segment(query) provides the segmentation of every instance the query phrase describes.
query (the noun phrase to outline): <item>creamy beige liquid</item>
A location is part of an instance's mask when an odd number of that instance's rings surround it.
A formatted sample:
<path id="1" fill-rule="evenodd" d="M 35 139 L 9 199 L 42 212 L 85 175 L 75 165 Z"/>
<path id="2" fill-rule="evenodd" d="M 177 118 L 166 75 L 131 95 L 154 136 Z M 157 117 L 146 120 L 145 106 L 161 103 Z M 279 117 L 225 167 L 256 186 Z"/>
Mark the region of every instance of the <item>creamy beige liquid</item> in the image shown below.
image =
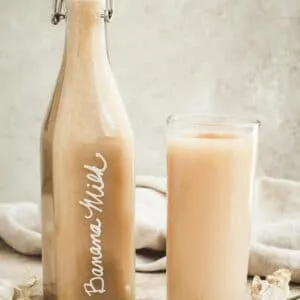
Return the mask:
<path id="1" fill-rule="evenodd" d="M 57 115 L 61 94 L 61 90 L 64 76 L 65 66 L 65 57 L 64 57 L 57 81 L 54 93 L 42 128 L 41 141 L 41 158 L 42 190 L 42 199 L 41 203 L 42 213 L 42 229 L 43 247 L 42 249 L 43 273 L 44 292 L 45 296 L 55 294 L 55 260 L 54 237 L 54 213 L 53 190 L 53 179 L 52 156 L 52 146 L 54 127 Z"/>
<path id="2" fill-rule="evenodd" d="M 58 105 L 51 122 L 53 130 L 48 143 L 44 127 L 43 152 L 43 244 L 44 292 L 46 300 L 82 300 L 86 299 L 111 300 L 134 300 L 134 200 L 133 138 L 128 119 L 119 94 L 106 56 L 105 29 L 103 21 L 99 17 L 102 10 L 101 1 L 74 1 L 68 1 L 68 25 L 66 41 L 66 55 L 62 85 L 58 84 L 55 95 Z"/>
<path id="3" fill-rule="evenodd" d="M 133 233 L 132 229 L 133 211 L 133 196 L 132 189 L 133 185 L 132 148 L 131 142 L 124 139 L 111 137 L 100 139 L 95 143 L 79 145 L 74 148 L 74 143 L 64 143 L 55 157 L 54 163 L 62 166 L 64 170 L 55 173 L 55 206 L 57 230 L 56 234 L 57 270 L 57 299 L 86 299 L 133 300 L 133 263 Z M 86 290 L 82 287 L 87 284 Z M 99 153 L 102 157 L 96 157 Z M 91 298 L 87 292 L 91 292 Z"/>
<path id="4" fill-rule="evenodd" d="M 248 260 L 249 237 L 250 227 L 250 203 L 254 163 L 254 142 L 251 137 L 217 134 L 213 133 L 201 135 L 196 137 L 170 138 L 168 146 L 168 230 L 167 250 L 168 300 L 244 300 L 245 294 Z"/>

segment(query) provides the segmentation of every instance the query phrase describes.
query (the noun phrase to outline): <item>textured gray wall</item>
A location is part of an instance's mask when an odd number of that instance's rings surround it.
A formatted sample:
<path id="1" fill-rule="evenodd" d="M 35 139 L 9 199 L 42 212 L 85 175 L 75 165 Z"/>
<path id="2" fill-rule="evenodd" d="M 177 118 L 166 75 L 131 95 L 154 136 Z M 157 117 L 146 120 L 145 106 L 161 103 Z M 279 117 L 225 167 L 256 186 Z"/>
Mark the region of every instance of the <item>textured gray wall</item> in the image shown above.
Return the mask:
<path id="1" fill-rule="evenodd" d="M 255 117 L 263 121 L 260 150 L 260 169 L 269 175 L 300 179 L 300 32 L 300 0 L 142 0 L 116 0 L 116 16 L 109 29 L 109 35 L 112 64 L 131 118 L 136 137 L 137 169 L 139 173 L 164 174 L 165 160 L 165 118 L 169 113 L 190 112 L 216 112 Z M 41 121 L 50 97 L 60 62 L 64 35 L 64 24 L 54 27 L 50 25 L 49 18 L 51 2 L 43 0 L 0 0 L 0 79 L 1 87 L 0 130 L 0 201 L 39 200 L 39 135 Z"/>

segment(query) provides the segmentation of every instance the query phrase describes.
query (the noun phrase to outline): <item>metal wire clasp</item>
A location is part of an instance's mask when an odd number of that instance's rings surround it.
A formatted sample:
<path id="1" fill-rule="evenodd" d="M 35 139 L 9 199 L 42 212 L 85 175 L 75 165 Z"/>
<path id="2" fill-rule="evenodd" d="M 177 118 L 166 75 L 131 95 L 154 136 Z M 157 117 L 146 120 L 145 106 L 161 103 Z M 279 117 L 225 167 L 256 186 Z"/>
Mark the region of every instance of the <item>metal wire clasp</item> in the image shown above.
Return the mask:
<path id="1" fill-rule="evenodd" d="M 66 19 L 67 11 L 66 12 L 65 0 L 54 0 L 53 11 L 52 17 L 51 20 L 52 24 L 56 25 L 62 20 Z M 104 10 L 101 14 L 100 17 L 104 19 L 106 22 L 110 22 L 112 18 L 114 9 L 113 6 L 113 0 L 105 0 L 106 6 Z"/>
<path id="2" fill-rule="evenodd" d="M 104 18 L 106 22 L 110 22 L 112 20 L 114 9 L 114 4 L 113 0 L 106 0 L 106 7 L 104 11 Z"/>
<path id="3" fill-rule="evenodd" d="M 65 4 L 64 0 L 54 0 L 53 10 L 53 14 L 51 20 L 52 24 L 57 25 L 60 21 L 65 19 L 66 17 L 66 11 Z"/>

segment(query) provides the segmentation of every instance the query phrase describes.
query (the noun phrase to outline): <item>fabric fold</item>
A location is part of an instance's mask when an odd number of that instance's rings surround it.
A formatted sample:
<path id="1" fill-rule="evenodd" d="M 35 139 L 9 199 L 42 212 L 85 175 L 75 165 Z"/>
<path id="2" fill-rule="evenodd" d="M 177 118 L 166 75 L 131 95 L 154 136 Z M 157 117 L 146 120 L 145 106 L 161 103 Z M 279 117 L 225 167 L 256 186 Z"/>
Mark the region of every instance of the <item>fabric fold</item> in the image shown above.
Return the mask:
<path id="1" fill-rule="evenodd" d="M 264 276 L 271 273 L 280 268 L 291 269 L 293 282 L 300 282 L 300 183 L 282 179 L 262 178 L 257 181 L 254 205 L 252 239 L 250 249 L 249 274 Z M 163 255 L 166 247 L 167 188 L 165 178 L 160 178 L 149 176 L 138 176 L 136 184 L 135 229 L 135 247 L 137 251 L 136 270 L 140 272 L 151 272 L 164 271 L 166 267 L 166 257 Z M 23 202 L 12 204 L 0 204 L 0 237 L 9 245 L 20 253 L 30 255 L 41 255 L 40 209 L 37 204 Z M 146 255 L 142 249 L 149 249 L 161 255 Z"/>

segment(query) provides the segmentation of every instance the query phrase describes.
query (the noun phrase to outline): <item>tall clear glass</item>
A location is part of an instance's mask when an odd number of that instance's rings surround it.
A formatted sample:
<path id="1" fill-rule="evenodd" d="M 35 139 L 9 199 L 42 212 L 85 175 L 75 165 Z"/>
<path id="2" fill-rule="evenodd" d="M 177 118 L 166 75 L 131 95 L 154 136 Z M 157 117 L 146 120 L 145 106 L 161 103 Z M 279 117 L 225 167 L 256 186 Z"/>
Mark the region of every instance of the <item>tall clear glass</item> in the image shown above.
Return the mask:
<path id="1" fill-rule="evenodd" d="M 181 115 L 168 118 L 168 207 L 167 246 L 167 284 L 168 300 L 239 300 L 246 299 L 246 283 L 249 252 L 250 226 L 254 176 L 255 171 L 259 123 L 221 117 L 194 115 Z"/>

